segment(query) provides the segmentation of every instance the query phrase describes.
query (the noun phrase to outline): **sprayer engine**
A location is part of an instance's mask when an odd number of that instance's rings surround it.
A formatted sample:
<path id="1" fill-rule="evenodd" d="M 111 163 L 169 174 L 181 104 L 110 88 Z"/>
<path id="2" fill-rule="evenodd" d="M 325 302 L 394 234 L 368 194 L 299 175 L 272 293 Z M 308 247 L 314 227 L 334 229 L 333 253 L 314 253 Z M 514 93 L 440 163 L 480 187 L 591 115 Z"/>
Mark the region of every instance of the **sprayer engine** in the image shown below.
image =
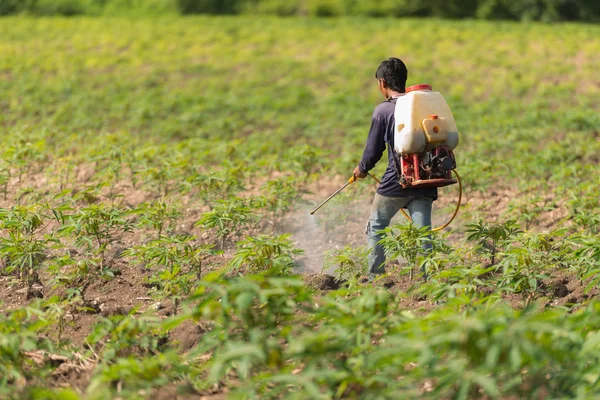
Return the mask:
<path id="1" fill-rule="evenodd" d="M 400 156 L 400 167 L 401 171 L 400 178 L 400 184 L 404 187 L 441 187 L 451 185 L 457 182 L 452 176 L 452 170 L 456 168 L 456 162 L 452 150 L 443 146 L 441 146 L 422 154 L 405 154 Z"/>
<path id="2" fill-rule="evenodd" d="M 441 94 L 433 91 L 430 85 L 417 85 L 407 88 L 405 95 L 398 98 L 396 102 L 395 119 L 394 149 L 397 155 L 396 163 L 399 175 L 399 182 L 404 187 L 439 187 L 451 185 L 458 182 L 452 176 L 452 172 L 456 167 L 456 161 L 452 150 L 458 145 L 458 133 L 455 121 L 447 103 Z"/>

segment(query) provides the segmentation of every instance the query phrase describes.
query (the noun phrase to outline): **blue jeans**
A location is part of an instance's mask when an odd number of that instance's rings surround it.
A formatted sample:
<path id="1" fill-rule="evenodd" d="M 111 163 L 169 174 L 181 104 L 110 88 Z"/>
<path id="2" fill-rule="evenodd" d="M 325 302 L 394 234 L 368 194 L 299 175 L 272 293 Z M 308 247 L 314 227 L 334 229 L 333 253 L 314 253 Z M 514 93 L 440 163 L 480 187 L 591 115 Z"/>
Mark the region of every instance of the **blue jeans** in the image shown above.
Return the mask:
<path id="1" fill-rule="evenodd" d="M 431 227 L 431 216 L 433 199 L 429 197 L 422 197 L 418 198 L 410 197 L 401 197 L 397 198 L 382 196 L 376 193 L 367 227 L 368 246 L 371 251 L 368 258 L 369 270 L 370 274 L 381 274 L 385 272 L 385 266 L 386 256 L 383 248 L 378 242 L 384 237 L 376 232 L 388 227 L 392 218 L 403 208 L 408 208 L 409 214 L 413 222 L 416 227 Z"/>

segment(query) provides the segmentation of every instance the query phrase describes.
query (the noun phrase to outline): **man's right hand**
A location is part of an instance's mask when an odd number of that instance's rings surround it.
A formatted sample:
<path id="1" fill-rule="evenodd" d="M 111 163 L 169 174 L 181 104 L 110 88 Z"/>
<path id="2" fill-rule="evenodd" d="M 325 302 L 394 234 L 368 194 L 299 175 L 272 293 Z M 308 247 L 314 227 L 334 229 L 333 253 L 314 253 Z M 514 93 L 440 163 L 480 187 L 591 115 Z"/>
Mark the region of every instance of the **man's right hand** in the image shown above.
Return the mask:
<path id="1" fill-rule="evenodd" d="M 362 173 L 359 167 L 360 166 L 356 166 L 353 172 L 353 175 L 358 179 L 363 179 L 367 177 L 369 175 L 366 173 Z"/>

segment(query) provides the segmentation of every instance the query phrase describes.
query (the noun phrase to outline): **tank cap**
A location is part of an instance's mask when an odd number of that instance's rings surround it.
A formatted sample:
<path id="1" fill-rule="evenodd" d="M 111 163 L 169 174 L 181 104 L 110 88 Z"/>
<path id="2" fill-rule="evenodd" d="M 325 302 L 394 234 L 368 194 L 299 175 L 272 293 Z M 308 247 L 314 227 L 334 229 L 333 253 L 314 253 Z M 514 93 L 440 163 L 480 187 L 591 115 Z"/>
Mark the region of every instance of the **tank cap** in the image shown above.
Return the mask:
<path id="1" fill-rule="evenodd" d="M 419 90 L 432 90 L 432 86 L 428 84 L 420 84 L 418 85 L 411 86 L 407 88 L 406 89 L 406 93 Z"/>

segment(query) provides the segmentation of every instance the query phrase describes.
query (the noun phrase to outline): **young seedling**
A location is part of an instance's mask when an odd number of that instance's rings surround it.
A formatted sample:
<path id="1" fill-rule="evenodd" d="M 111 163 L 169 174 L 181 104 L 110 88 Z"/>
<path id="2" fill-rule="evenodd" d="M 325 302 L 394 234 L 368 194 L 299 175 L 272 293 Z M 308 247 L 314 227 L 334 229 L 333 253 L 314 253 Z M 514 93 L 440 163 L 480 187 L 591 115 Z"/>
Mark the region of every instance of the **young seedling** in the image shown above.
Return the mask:
<path id="1" fill-rule="evenodd" d="M 204 213 L 195 226 L 204 228 L 213 231 L 219 240 L 220 245 L 220 249 L 224 249 L 226 240 L 231 236 L 238 233 L 242 229 L 253 223 L 256 219 L 256 215 L 252 213 L 244 200 L 239 198 L 235 198 L 228 201 L 222 201 L 211 211 Z"/>
<path id="2" fill-rule="evenodd" d="M 163 197 L 168 195 L 171 191 L 173 183 L 177 176 L 173 167 L 168 161 L 163 160 L 161 165 L 148 167 L 139 173 L 142 174 L 144 183 L 155 189 Z"/>
<path id="3" fill-rule="evenodd" d="M 159 290 L 160 295 L 172 299 L 175 315 L 177 312 L 179 302 L 182 297 L 189 295 L 196 282 L 200 279 L 205 261 L 210 257 L 218 253 L 213 250 L 214 245 L 199 244 L 195 243 L 198 238 L 191 236 L 178 235 L 170 237 L 162 236 L 143 245 L 136 246 L 125 251 L 125 255 L 132 257 L 133 263 L 142 265 L 146 268 L 154 271 L 153 275 L 149 278 L 148 283 Z"/>
<path id="4" fill-rule="evenodd" d="M 110 279 L 114 278 L 114 273 L 109 269 L 103 269 L 99 268 L 100 261 L 94 257 L 84 257 L 79 259 L 72 257 L 69 253 L 67 255 L 56 257 L 47 263 L 47 270 L 50 276 L 50 284 L 53 288 L 64 287 L 66 290 L 65 296 L 69 299 L 79 298 L 84 307 L 88 303 L 86 299 L 86 290 L 92 283 L 98 279 Z"/>
<path id="5" fill-rule="evenodd" d="M 300 185 L 300 181 L 292 177 L 288 177 L 269 181 L 263 186 L 263 190 L 265 201 L 265 206 L 267 210 L 275 214 L 286 213 L 295 203 L 299 197 L 298 186 Z"/>
<path id="6" fill-rule="evenodd" d="M 10 167 L 6 167 L 6 168 L 3 167 L 0 171 L 0 186 L 2 187 L 2 191 L 4 199 L 5 200 L 7 200 L 8 192 L 8 185 L 10 181 L 11 176 Z"/>
<path id="7" fill-rule="evenodd" d="M 490 256 L 490 265 L 496 265 L 496 256 L 501 246 L 507 245 L 511 239 L 522 233 L 522 232 L 513 220 L 510 220 L 503 223 L 493 224 L 484 223 L 482 219 L 479 222 L 467 225 L 467 233 L 470 233 L 466 240 L 469 242 L 477 242 L 477 249 Z"/>
<path id="8" fill-rule="evenodd" d="M 21 280 L 26 281 L 30 286 L 39 281 L 37 270 L 45 257 L 48 245 L 55 240 L 50 235 L 40 236 L 46 227 L 46 223 L 50 218 L 43 212 L 48 207 L 34 206 L 16 206 L 10 209 L 0 209 L 0 227 L 8 233 L 7 237 L 0 239 L 0 255 L 7 260 L 7 272 L 11 272 L 16 269 Z"/>
<path id="9" fill-rule="evenodd" d="M 28 174 L 33 165 L 39 165 L 44 157 L 43 149 L 45 144 L 44 141 L 33 142 L 23 140 L 7 148 L 3 153 L 3 159 L 7 161 L 12 167 L 18 169 L 18 182 L 20 183 L 24 174 Z"/>
<path id="10" fill-rule="evenodd" d="M 179 206 L 176 202 L 168 201 L 164 199 L 156 200 L 149 203 L 144 203 L 137 208 L 133 213 L 139 215 L 137 226 L 146 227 L 152 229 L 156 235 L 156 239 L 160 239 L 164 232 L 169 233 L 173 228 L 173 226 L 178 219 L 183 215 L 179 208 Z"/>
<path id="11" fill-rule="evenodd" d="M 152 270 L 159 270 L 164 268 L 171 269 L 178 266 L 194 273 L 199 280 L 203 269 L 204 262 L 211 256 L 218 254 L 220 253 L 214 250 L 214 245 L 210 244 L 197 244 L 197 237 L 186 235 L 175 235 L 173 236 L 163 236 L 155 240 L 150 241 L 142 245 L 135 246 L 125 251 L 125 255 L 132 257 L 132 262 Z"/>
<path id="12" fill-rule="evenodd" d="M 520 201 L 514 202 L 509 205 L 509 211 L 516 211 L 519 220 L 525 222 L 525 229 L 529 230 L 532 224 L 537 221 L 540 216 L 545 212 L 553 210 L 555 208 L 549 203 L 550 201 L 549 197 L 545 199 L 539 196 L 534 196 L 534 197 Z"/>
<path id="13" fill-rule="evenodd" d="M 348 245 L 342 249 L 330 251 L 331 252 L 326 253 L 326 259 L 324 268 L 332 268 L 334 276 L 341 281 L 355 282 L 358 278 L 367 274 L 368 270 L 368 265 L 367 258 L 370 251 L 365 246 L 356 248 Z"/>
<path id="14" fill-rule="evenodd" d="M 132 231 L 132 224 L 128 217 L 130 213 L 128 211 L 120 209 L 100 203 L 87 206 L 78 210 L 72 215 L 68 217 L 67 223 L 58 229 L 59 234 L 66 237 L 73 237 L 77 246 L 84 249 L 90 254 L 99 258 L 99 267 L 102 271 L 106 265 L 106 254 L 107 250 L 111 244 L 120 241 L 119 236 Z"/>
<path id="15" fill-rule="evenodd" d="M 265 273 L 281 275 L 288 275 L 296 264 L 294 260 L 295 257 L 302 254 L 303 250 L 296 248 L 290 240 L 290 235 L 285 234 L 277 236 L 262 235 L 255 238 L 248 237 L 238 243 L 236 252 L 230 263 L 231 268 L 233 271 L 245 273 Z"/>
<path id="16" fill-rule="evenodd" d="M 502 273 L 498 278 L 497 291 L 504 292 L 520 293 L 523 297 L 527 304 L 538 294 L 539 288 L 539 283 L 550 278 L 545 272 L 549 269 L 548 260 L 544 253 L 540 252 L 535 248 L 525 239 L 523 242 L 509 248 L 502 253 L 502 259 L 498 264 Z"/>
<path id="17" fill-rule="evenodd" d="M 584 229 L 594 234 L 600 233 L 600 215 L 598 211 L 600 192 L 598 189 L 588 189 L 588 190 L 572 198 L 569 202 L 570 217 L 580 229 Z"/>
<path id="18" fill-rule="evenodd" d="M 386 256 L 391 259 L 395 259 L 402 258 L 406 259 L 411 281 L 414 277 L 414 270 L 418 264 L 423 264 L 418 261 L 424 259 L 427 253 L 431 252 L 433 232 L 427 227 L 418 228 L 413 223 L 408 224 L 398 224 L 387 228 L 382 231 L 385 235 L 379 242 L 384 248 L 386 252 Z"/>
<path id="19" fill-rule="evenodd" d="M 582 284 L 586 281 L 585 293 L 589 292 L 592 288 L 600 287 L 600 239 L 597 237 L 578 236 L 571 239 L 572 243 L 577 246 L 573 254 L 572 262 L 577 266 L 578 272 L 578 276 Z"/>
<path id="20" fill-rule="evenodd" d="M 189 187 L 189 191 L 196 192 L 196 194 L 211 211 L 217 201 L 226 199 L 231 196 L 244 189 L 242 184 L 242 180 L 238 179 L 224 171 L 210 174 L 204 174 L 195 172 L 187 179 L 186 183 Z"/>

